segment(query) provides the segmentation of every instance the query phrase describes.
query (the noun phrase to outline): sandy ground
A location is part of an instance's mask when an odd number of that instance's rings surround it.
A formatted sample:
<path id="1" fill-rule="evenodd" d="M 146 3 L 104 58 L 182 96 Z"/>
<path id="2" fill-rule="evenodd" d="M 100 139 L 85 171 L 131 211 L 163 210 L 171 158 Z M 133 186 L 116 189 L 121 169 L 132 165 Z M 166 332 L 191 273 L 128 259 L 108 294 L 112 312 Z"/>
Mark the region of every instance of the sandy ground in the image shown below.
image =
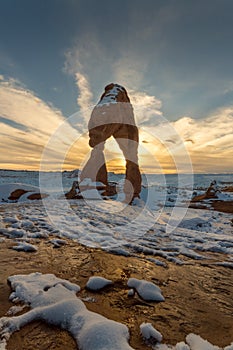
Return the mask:
<path id="1" fill-rule="evenodd" d="M 88 309 L 125 324 L 129 327 L 131 336 L 130 344 L 136 349 L 147 349 L 139 334 L 139 325 L 143 322 L 150 322 L 163 334 L 165 343 L 174 345 L 179 341 L 184 340 L 186 335 L 192 332 L 200 335 L 214 344 L 220 346 L 229 345 L 233 340 L 233 269 L 211 265 L 211 260 L 203 262 L 186 259 L 187 264 L 180 266 L 168 262 L 166 268 L 147 262 L 142 254 L 141 259 L 114 255 L 95 249 L 88 248 L 67 240 L 67 245 L 57 249 L 52 247 L 47 240 L 38 240 L 39 251 L 34 253 L 17 252 L 10 249 L 14 242 L 7 238 L 0 246 L 0 316 L 4 316 L 12 304 L 9 300 L 10 287 L 7 283 L 7 277 L 16 274 L 27 274 L 32 272 L 53 273 L 60 277 L 80 285 L 83 289 L 78 295 L 83 298 L 90 297 L 95 299 L 85 303 Z M 75 342 L 70 335 L 66 332 L 39 322 L 35 322 L 25 327 L 11 337 L 8 346 L 8 350 L 61 349 L 77 349 Z M 166 302 L 158 303 L 148 303 L 141 300 L 137 297 L 128 297 L 127 280 L 130 277 L 142 278 L 156 283 L 161 288 Z M 92 293 L 84 288 L 88 278 L 93 275 L 100 275 L 114 281 L 114 285 L 98 293 Z"/>

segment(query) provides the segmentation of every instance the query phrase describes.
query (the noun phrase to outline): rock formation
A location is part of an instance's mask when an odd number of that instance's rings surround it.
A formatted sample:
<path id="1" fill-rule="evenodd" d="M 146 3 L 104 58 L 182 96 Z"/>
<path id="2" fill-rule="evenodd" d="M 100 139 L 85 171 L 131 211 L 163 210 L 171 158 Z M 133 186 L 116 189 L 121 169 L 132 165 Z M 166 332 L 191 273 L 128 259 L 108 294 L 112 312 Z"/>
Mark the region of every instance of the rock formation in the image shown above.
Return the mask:
<path id="1" fill-rule="evenodd" d="M 32 192 L 32 191 L 21 189 L 17 189 L 13 191 L 9 194 L 8 200 L 17 202 L 24 194 L 28 193 L 27 198 L 27 199 L 32 200 L 38 200 L 49 197 L 48 196 L 48 194 L 37 192 L 30 193 Z"/>
<path id="2" fill-rule="evenodd" d="M 215 180 L 211 182 L 209 187 L 208 188 L 205 193 L 200 195 L 194 196 L 194 198 L 192 198 L 192 202 L 197 202 L 209 199 L 217 199 L 220 192 L 220 190 Z"/>
<path id="3" fill-rule="evenodd" d="M 222 188 L 218 186 L 215 180 L 211 182 L 211 183 L 207 190 L 206 189 L 205 193 L 199 195 L 195 195 L 192 199 L 190 205 L 191 208 L 206 209 L 211 209 L 209 208 L 222 212 L 224 212 L 233 214 L 233 202 L 231 199 L 230 193 L 233 192 L 233 187 L 231 186 L 222 187 Z"/>
<path id="4" fill-rule="evenodd" d="M 126 91 L 125 88 L 117 84 L 111 83 L 105 87 L 105 90 L 98 103 L 94 108 L 92 112 L 88 126 L 89 134 L 89 144 L 93 149 L 90 158 L 83 169 L 80 175 L 80 179 L 81 181 L 86 178 L 90 178 L 92 181 L 101 182 L 106 185 L 108 185 L 107 171 L 104 154 L 104 146 L 107 139 L 112 136 L 115 138 L 119 146 L 122 151 L 126 161 L 126 179 L 124 189 L 127 202 L 131 202 L 134 197 L 139 197 L 141 189 L 141 176 L 138 164 L 138 144 L 139 138 L 138 133 L 138 129 L 135 123 L 133 109 Z"/>

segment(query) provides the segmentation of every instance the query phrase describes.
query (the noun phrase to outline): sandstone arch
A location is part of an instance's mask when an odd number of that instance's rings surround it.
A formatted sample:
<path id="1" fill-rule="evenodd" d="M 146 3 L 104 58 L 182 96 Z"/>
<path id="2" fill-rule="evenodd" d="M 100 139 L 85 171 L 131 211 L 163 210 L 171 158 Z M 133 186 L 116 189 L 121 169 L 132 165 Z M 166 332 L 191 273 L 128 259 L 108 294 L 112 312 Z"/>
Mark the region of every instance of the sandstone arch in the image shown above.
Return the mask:
<path id="1" fill-rule="evenodd" d="M 100 100 L 93 110 L 88 124 L 89 136 L 89 144 L 93 149 L 89 159 L 82 171 L 80 177 L 81 182 L 85 178 L 90 178 L 92 181 L 101 182 L 106 185 L 108 184 L 107 169 L 104 154 L 104 146 L 107 139 L 112 136 L 114 137 L 123 153 L 126 161 L 126 180 L 124 190 L 126 196 L 126 200 L 130 201 L 134 198 L 139 196 L 141 189 L 141 176 L 138 163 L 138 141 L 139 143 L 138 129 L 136 125 L 132 106 L 126 90 L 123 86 L 111 83 L 105 87 L 105 90 L 100 99 Z"/>

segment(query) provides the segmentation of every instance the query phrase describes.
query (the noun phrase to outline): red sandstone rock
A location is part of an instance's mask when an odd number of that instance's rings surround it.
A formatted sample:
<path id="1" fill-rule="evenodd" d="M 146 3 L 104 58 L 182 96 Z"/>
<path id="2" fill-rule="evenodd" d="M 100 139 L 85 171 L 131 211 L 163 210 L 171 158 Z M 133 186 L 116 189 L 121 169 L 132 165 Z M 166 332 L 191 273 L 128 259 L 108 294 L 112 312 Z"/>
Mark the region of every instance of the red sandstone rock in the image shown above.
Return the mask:
<path id="1" fill-rule="evenodd" d="M 24 193 L 28 193 L 32 192 L 27 190 L 21 189 L 17 189 L 13 191 L 8 198 L 10 200 L 18 201 L 22 195 L 26 194 Z M 27 196 L 27 199 L 32 200 L 37 200 L 42 199 L 48 197 L 48 195 L 46 194 L 36 193 L 32 193 Z"/>
<path id="2" fill-rule="evenodd" d="M 136 126 L 134 117 L 133 108 L 131 104 L 125 88 L 117 84 L 112 83 L 106 86 L 98 104 L 94 108 L 88 125 L 89 133 L 89 145 L 93 148 L 90 158 L 83 169 L 80 175 L 81 181 L 86 178 L 90 178 L 92 181 L 101 182 L 106 185 L 108 184 L 106 163 L 103 151 L 105 142 L 109 137 L 113 136 L 116 140 L 119 146 L 122 151 L 126 161 L 126 180 L 124 190 L 126 197 L 126 201 L 129 202 L 135 197 L 139 197 L 141 189 L 141 176 L 138 164 L 138 143 L 139 139 L 137 126 Z"/>
<path id="3" fill-rule="evenodd" d="M 48 196 L 48 194 L 38 193 L 34 193 L 30 194 L 27 198 L 30 200 L 37 200 L 45 198 L 49 197 Z"/>
<path id="4" fill-rule="evenodd" d="M 17 189 L 13 191 L 8 198 L 10 200 L 17 200 L 23 195 L 28 192 L 28 191 L 21 189 Z"/>

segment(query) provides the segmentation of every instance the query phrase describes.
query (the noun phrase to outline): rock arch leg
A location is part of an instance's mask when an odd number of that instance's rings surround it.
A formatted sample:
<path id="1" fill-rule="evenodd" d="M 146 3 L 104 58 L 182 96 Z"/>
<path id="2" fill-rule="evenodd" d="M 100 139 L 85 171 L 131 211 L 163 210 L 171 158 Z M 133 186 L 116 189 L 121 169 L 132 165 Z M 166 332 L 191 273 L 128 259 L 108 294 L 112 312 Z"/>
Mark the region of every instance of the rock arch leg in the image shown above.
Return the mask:
<path id="1" fill-rule="evenodd" d="M 114 137 L 123 153 L 124 157 L 126 161 L 126 179 L 125 183 L 124 190 L 126 197 L 126 201 L 130 202 L 133 198 L 138 197 L 139 197 L 141 190 L 141 174 L 139 169 L 138 160 L 138 142 L 134 140 L 130 139 L 123 138 L 119 138 L 120 132 L 117 132 L 117 138 L 115 134 Z M 131 127 L 130 125 L 127 127 Z M 123 129 L 125 126 L 124 124 Z"/>
<path id="2" fill-rule="evenodd" d="M 92 151 L 91 150 L 91 155 L 89 159 L 83 169 L 80 176 L 80 181 L 84 180 L 86 178 L 90 178 L 92 181 L 97 182 L 101 182 L 106 185 L 108 184 L 107 174 L 107 170 L 105 161 L 104 152 L 104 142 L 102 142 L 94 147 Z"/>

